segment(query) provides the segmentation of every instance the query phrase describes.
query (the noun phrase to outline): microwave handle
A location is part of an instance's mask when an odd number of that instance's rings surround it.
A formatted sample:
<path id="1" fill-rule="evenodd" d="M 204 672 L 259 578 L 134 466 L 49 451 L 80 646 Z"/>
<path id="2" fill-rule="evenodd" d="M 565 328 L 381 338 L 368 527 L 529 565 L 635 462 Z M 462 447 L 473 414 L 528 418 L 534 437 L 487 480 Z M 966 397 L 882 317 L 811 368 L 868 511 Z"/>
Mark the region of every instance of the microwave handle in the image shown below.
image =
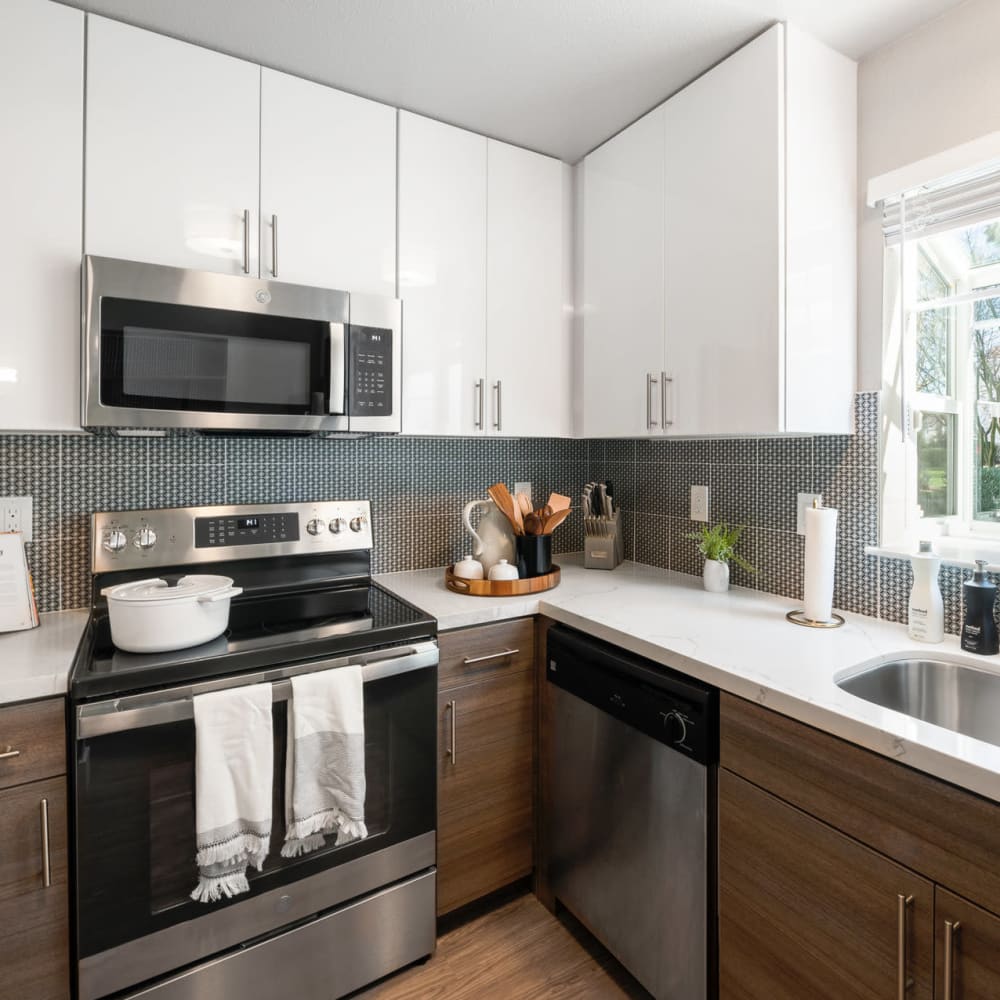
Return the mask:
<path id="1" fill-rule="evenodd" d="M 329 323 L 329 413 L 335 415 L 343 415 L 347 413 L 346 385 L 347 353 L 346 338 L 347 334 L 345 324 L 341 323 Z"/>

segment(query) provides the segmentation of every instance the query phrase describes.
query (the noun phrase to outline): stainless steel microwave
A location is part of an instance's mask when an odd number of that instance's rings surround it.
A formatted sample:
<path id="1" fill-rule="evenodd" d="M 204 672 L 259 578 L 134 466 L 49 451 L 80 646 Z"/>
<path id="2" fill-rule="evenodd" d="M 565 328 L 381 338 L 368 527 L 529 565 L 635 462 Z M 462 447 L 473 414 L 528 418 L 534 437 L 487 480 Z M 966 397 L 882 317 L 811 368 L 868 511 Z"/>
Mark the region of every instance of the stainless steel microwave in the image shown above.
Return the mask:
<path id="1" fill-rule="evenodd" d="M 84 258 L 82 426 L 139 430 L 176 429 L 254 433 L 400 432 L 401 308 L 400 300 L 258 279 L 88 256 Z"/>

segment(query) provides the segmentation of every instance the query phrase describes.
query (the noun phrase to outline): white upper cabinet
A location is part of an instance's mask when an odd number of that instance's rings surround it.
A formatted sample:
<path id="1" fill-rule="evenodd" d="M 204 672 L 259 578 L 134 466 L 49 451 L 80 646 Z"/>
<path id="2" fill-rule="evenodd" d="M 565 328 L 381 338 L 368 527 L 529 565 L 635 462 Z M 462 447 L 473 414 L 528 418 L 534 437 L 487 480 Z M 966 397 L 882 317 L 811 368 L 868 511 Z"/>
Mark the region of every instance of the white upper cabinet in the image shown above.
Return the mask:
<path id="1" fill-rule="evenodd" d="M 260 68 L 256 65 L 90 14 L 88 21 L 86 136 L 85 250 L 91 254 L 228 273 L 258 274 Z"/>
<path id="2" fill-rule="evenodd" d="M 856 326 L 856 64 L 792 29 L 776 25 L 586 158 L 583 165 L 582 276 L 581 302 L 584 332 L 583 433 L 588 436 L 652 434 L 701 435 L 850 432 L 855 376 Z M 652 188 L 655 173 L 660 195 L 638 193 Z M 643 143 L 637 130 L 648 125 Z"/>
<path id="3" fill-rule="evenodd" d="M 782 58 L 780 27 L 757 38 L 666 103 L 666 176 L 665 338 L 668 381 L 666 397 L 667 431 L 680 434 L 768 433 L 780 429 L 783 383 L 779 345 L 782 327 L 781 274 L 783 198 L 781 145 Z"/>
<path id="4" fill-rule="evenodd" d="M 402 424 L 404 434 L 471 435 L 485 432 L 490 391 L 486 383 L 486 288 L 487 140 L 481 136 L 402 111 L 399 115 L 399 174 L 398 183 L 399 295 L 403 302 L 403 387 Z"/>
<path id="5" fill-rule="evenodd" d="M 582 318 L 583 352 L 583 400 L 580 431 L 584 437 L 637 436 L 659 431 L 661 404 L 659 380 L 664 357 L 664 230 L 665 112 L 661 105 L 587 156 L 581 169 L 581 218 L 576 219 L 578 239 L 582 239 L 582 262 L 579 271 L 578 305 Z"/>
<path id="6" fill-rule="evenodd" d="M 42 0 L 9 0 L 3 5 L 0 43 L 0 135 L 0 170 L 4 191 L 4 236 L 0 244 L 0 270 L 5 288 L 3 318 L 0 322 L 0 431 L 63 431 L 80 429 L 79 379 L 83 109 L 84 15 L 79 11 Z"/>
<path id="7" fill-rule="evenodd" d="M 396 110 L 390 107 L 265 68 L 261 73 L 261 167 L 260 190 L 261 216 L 260 275 L 290 282 L 386 296 L 395 296 L 396 266 Z"/>
<path id="8" fill-rule="evenodd" d="M 514 436 L 569 436 L 573 433 L 571 402 L 571 319 L 565 278 L 571 246 L 569 228 L 571 169 L 560 161 L 490 139 L 488 145 L 487 228 L 487 318 L 486 325 L 489 428 L 495 433 Z"/>

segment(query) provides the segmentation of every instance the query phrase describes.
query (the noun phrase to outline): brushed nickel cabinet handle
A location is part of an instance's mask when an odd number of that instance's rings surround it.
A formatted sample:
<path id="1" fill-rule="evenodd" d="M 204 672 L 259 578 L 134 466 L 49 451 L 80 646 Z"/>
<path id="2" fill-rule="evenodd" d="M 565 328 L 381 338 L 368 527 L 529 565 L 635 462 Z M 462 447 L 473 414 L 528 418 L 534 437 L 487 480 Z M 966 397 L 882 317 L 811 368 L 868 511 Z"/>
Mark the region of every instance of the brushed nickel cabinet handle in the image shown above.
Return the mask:
<path id="1" fill-rule="evenodd" d="M 657 422 L 653 417 L 652 393 L 653 387 L 658 381 L 651 372 L 646 374 L 646 401 L 647 429 L 650 430 L 658 426 Z"/>
<path id="2" fill-rule="evenodd" d="M 667 395 L 667 388 L 669 384 L 672 388 L 673 378 L 668 376 L 666 372 L 661 372 L 661 425 L 664 429 L 674 424 L 673 418 L 668 418 Z"/>
<path id="3" fill-rule="evenodd" d="M 502 381 L 498 379 L 494 386 L 495 397 L 496 401 L 496 414 L 494 426 L 498 432 L 502 430 Z"/>
<path id="4" fill-rule="evenodd" d="M 248 275 L 250 274 L 250 209 L 245 209 L 243 213 L 243 272 Z"/>
<path id="5" fill-rule="evenodd" d="M 9 745 L 8 744 L 0 755 L 0 760 L 12 759 L 20 756 L 22 752 L 18 749 L 16 749 Z"/>
<path id="6" fill-rule="evenodd" d="M 944 952 L 944 990 L 942 1000 L 954 1000 L 953 987 L 956 939 L 961 928 L 961 922 L 945 920 L 944 925 L 945 929 Z"/>
<path id="7" fill-rule="evenodd" d="M 476 657 L 466 657 L 463 661 L 463 665 L 470 665 L 489 661 L 515 655 L 521 651 L 517 648 L 503 650 L 492 654 L 488 654 Z"/>
<path id="8" fill-rule="evenodd" d="M 50 841 L 48 802 L 46 798 L 41 798 L 40 804 L 42 871 L 43 888 L 49 888 L 51 884 Z"/>
<path id="9" fill-rule="evenodd" d="M 450 713 L 450 744 L 446 749 L 446 755 L 450 760 L 453 767 L 456 762 L 456 727 L 457 701 L 451 699 L 446 706 Z"/>
<path id="10" fill-rule="evenodd" d="M 278 226 L 276 214 L 272 214 L 271 219 L 272 247 L 272 277 L 278 278 Z"/>
<path id="11" fill-rule="evenodd" d="M 907 991 L 912 984 L 907 975 L 908 963 L 908 920 L 909 910 L 913 902 L 913 895 L 897 894 L 897 1000 L 905 1000 Z"/>
<path id="12" fill-rule="evenodd" d="M 474 385 L 475 398 L 478 400 L 475 409 L 478 415 L 474 421 L 474 426 L 480 430 L 484 430 L 484 409 L 485 379 L 481 378 Z"/>

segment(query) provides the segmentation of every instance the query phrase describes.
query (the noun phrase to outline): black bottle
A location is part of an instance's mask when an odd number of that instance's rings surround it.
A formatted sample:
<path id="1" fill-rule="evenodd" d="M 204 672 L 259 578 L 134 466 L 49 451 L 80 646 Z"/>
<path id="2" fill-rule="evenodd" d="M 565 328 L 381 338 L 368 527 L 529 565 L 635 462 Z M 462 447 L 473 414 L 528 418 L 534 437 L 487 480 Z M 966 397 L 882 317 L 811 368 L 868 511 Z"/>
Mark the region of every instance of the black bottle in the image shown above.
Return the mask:
<path id="1" fill-rule="evenodd" d="M 986 560 L 977 560 L 973 578 L 963 584 L 965 608 L 965 616 L 961 634 L 961 648 L 966 651 L 979 654 L 989 655 L 996 654 L 1000 648 L 994 614 L 994 606 L 998 588 L 986 578 Z"/>

